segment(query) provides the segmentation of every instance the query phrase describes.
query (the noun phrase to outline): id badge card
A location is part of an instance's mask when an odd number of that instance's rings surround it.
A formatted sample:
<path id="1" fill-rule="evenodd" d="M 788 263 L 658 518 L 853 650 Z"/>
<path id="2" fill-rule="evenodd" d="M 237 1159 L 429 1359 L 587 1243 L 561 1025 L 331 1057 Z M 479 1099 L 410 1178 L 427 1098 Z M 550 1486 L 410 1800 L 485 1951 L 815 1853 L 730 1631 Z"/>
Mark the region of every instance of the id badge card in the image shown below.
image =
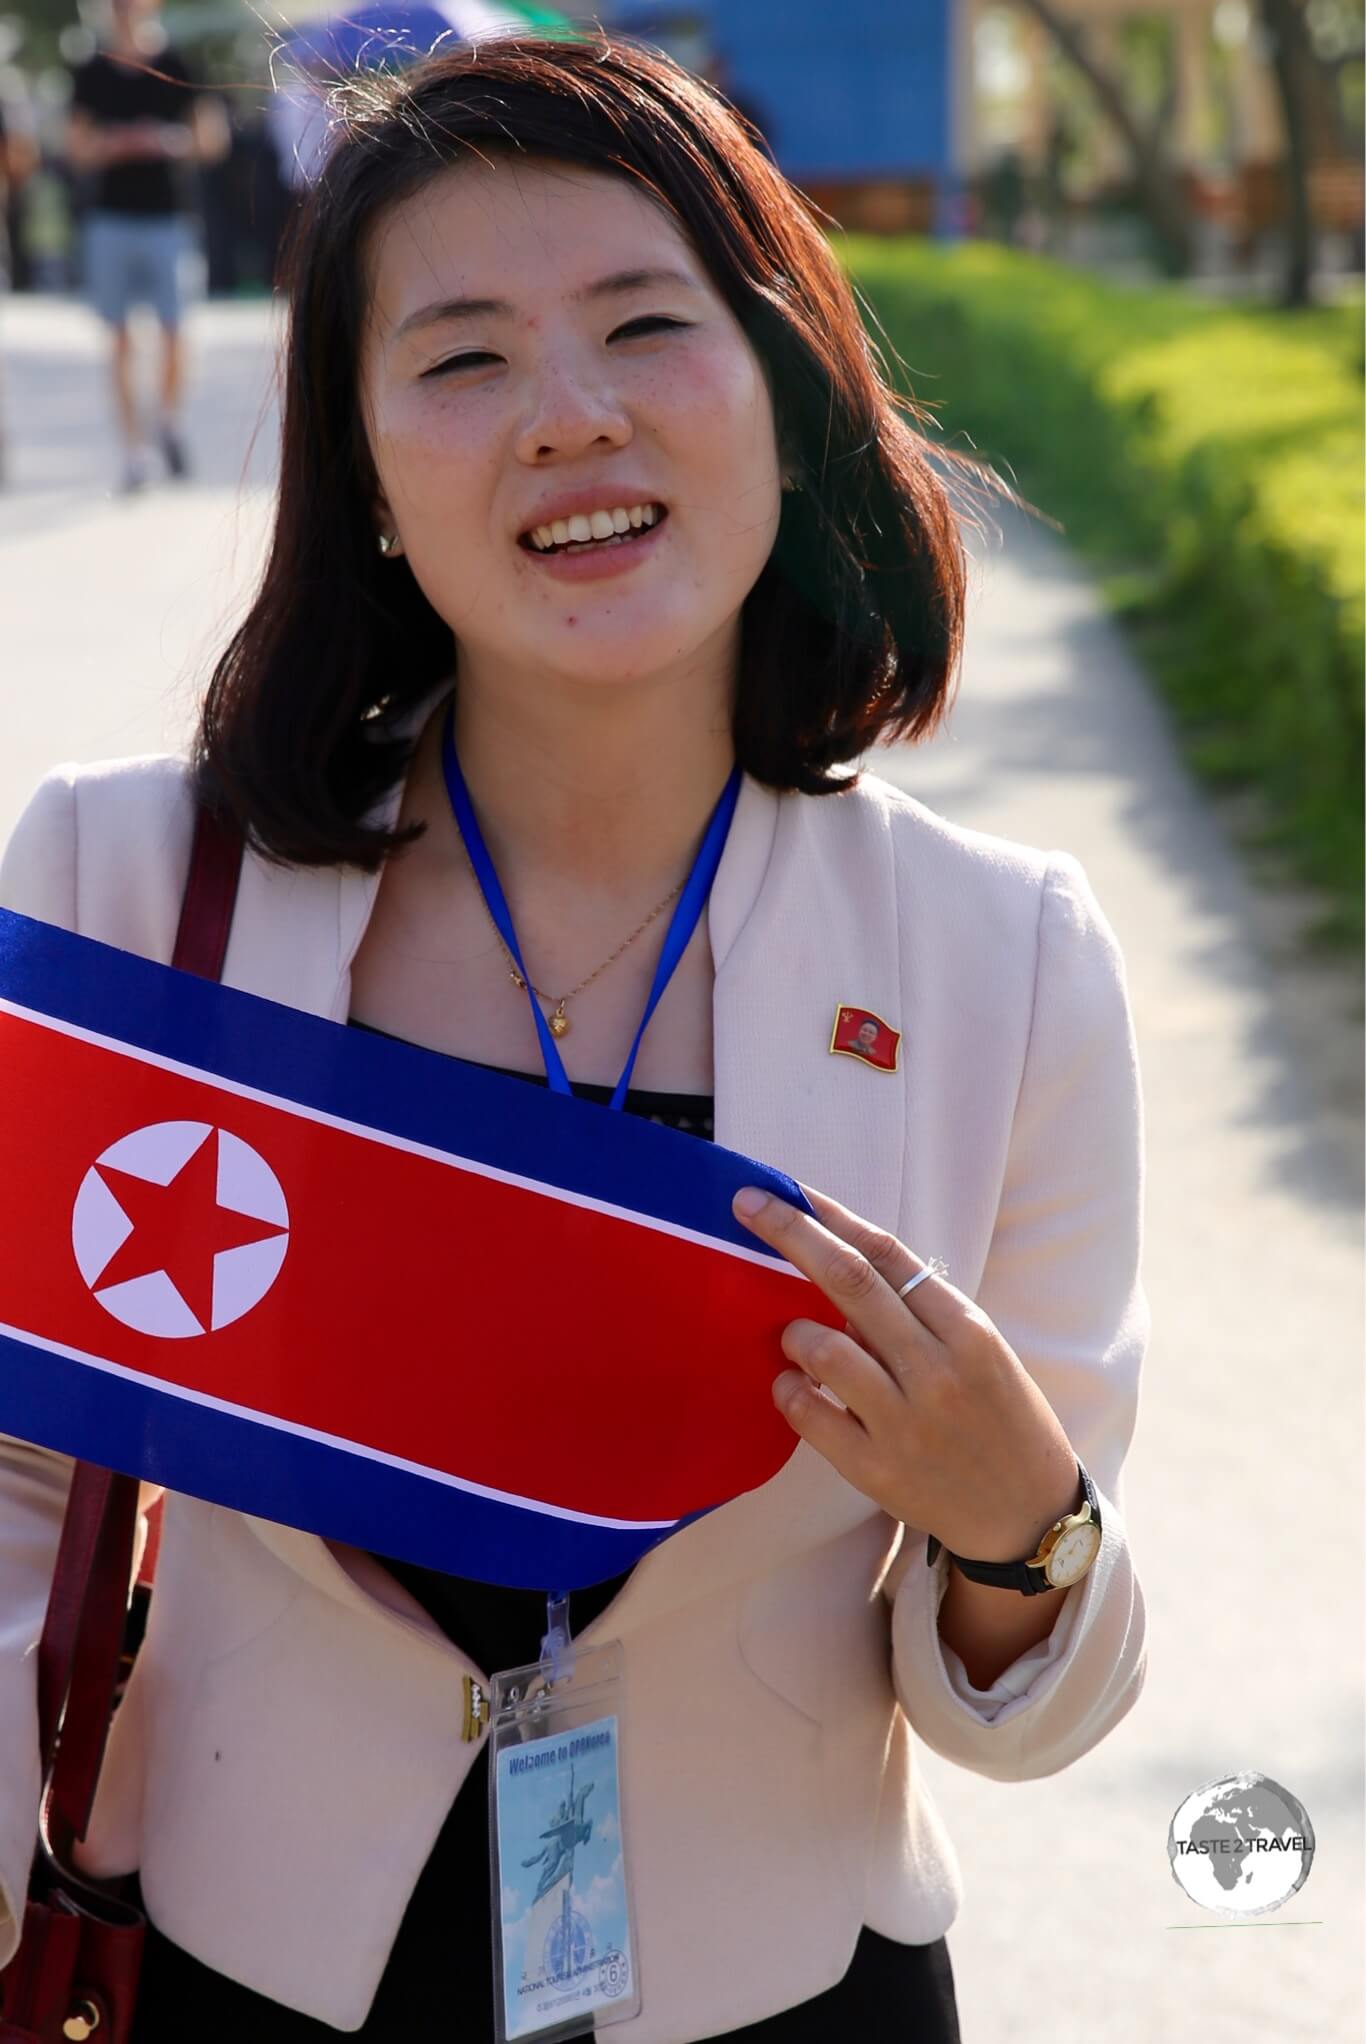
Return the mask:
<path id="1" fill-rule="evenodd" d="M 490 1720 L 490 1828 L 496 2044 L 578 2037 L 637 2015 L 640 2005 L 620 1789 L 624 1655 L 619 1642 L 575 1649 L 568 1670 L 555 1676 L 544 1661 L 492 1676 Z"/>

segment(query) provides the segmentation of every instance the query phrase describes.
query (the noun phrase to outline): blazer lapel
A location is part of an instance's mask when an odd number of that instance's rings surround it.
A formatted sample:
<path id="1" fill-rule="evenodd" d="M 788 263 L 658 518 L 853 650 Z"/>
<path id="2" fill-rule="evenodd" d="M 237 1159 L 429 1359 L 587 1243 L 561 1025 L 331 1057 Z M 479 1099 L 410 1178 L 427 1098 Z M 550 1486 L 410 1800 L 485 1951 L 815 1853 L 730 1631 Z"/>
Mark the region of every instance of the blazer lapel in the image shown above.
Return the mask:
<path id="1" fill-rule="evenodd" d="M 906 1156 L 907 1055 L 915 1050 L 902 1003 L 898 904 L 890 832 L 880 804 L 777 794 L 746 777 L 708 910 L 714 969 L 715 1139 L 727 1147 L 776 1166 L 882 1226 L 898 1231 Z M 777 1475 L 758 1488 L 705 1515 L 645 1554 L 616 1598 L 584 1633 L 595 1640 L 651 1621 L 706 1589 L 710 1595 L 877 1517 L 877 1509 L 803 1441 Z M 904 1034 L 897 1071 L 887 1074 L 829 1050 L 836 1008 L 846 1002 L 869 1008 Z M 715 1364 L 725 1367 L 722 1336 Z"/>
<path id="2" fill-rule="evenodd" d="M 344 1021 L 347 984 L 341 969 L 340 926 L 343 900 L 354 899 L 357 882 L 365 883 L 369 876 L 335 867 L 312 868 L 275 866 L 249 851 L 243 865 L 223 975 L 224 984 L 328 1019 Z"/>
<path id="3" fill-rule="evenodd" d="M 350 966 L 374 905 L 381 877 L 356 867 L 280 867 L 248 851 L 244 861 L 223 976 L 224 983 L 343 1024 L 347 1020 L 350 991 Z M 449 679 L 436 686 L 385 734 L 404 739 L 417 737 L 436 704 L 451 691 Z M 367 823 L 389 828 L 399 816 L 406 785 L 406 775 L 367 813 Z"/>
<path id="4" fill-rule="evenodd" d="M 907 1063 L 915 1048 L 903 1013 L 898 904 L 890 832 L 878 805 L 826 797 L 777 796 L 747 779 L 714 891 L 710 921 L 714 966 L 715 1133 L 718 1142 L 780 1168 L 894 1232 L 901 1210 L 906 1144 Z M 869 1009 L 903 1034 L 897 1068 L 889 1073 L 829 1050 L 837 1009 L 844 1003 Z"/>

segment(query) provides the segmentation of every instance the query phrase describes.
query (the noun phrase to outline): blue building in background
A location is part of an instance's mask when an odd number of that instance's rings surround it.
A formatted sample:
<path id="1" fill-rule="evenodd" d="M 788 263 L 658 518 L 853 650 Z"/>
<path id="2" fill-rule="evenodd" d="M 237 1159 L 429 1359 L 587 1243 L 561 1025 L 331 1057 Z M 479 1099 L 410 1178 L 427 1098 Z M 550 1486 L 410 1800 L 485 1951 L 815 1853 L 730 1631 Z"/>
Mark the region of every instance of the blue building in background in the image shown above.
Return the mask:
<path id="1" fill-rule="evenodd" d="M 954 0 L 693 0 L 693 4 L 669 4 L 669 0 L 601 0 L 596 16 L 605 26 L 656 44 L 712 82 L 763 130 L 782 171 L 845 227 L 887 231 L 952 232 L 956 223 L 955 113 L 961 55 L 955 48 Z"/>

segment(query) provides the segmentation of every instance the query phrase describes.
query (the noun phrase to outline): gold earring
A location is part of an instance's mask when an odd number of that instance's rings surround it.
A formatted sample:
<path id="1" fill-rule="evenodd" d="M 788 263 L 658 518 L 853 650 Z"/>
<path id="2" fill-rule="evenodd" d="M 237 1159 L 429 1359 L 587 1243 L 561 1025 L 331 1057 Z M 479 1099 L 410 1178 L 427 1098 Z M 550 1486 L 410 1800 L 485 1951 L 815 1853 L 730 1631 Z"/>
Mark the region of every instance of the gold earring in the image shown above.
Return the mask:
<path id="1" fill-rule="evenodd" d="M 784 492 L 798 492 L 802 487 L 800 480 L 788 474 L 783 480 L 782 488 Z"/>

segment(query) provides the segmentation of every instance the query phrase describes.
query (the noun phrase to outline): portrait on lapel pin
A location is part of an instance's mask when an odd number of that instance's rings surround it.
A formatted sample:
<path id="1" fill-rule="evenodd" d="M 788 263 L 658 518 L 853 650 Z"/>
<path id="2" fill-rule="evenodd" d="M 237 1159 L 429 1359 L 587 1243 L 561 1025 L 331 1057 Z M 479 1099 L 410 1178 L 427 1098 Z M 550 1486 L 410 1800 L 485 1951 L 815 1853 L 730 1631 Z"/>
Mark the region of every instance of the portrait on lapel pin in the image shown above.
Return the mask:
<path id="1" fill-rule="evenodd" d="M 871 1011 L 842 1004 L 837 1010 L 829 1049 L 831 1053 L 852 1056 L 877 1070 L 891 1073 L 898 1069 L 901 1033 Z"/>

